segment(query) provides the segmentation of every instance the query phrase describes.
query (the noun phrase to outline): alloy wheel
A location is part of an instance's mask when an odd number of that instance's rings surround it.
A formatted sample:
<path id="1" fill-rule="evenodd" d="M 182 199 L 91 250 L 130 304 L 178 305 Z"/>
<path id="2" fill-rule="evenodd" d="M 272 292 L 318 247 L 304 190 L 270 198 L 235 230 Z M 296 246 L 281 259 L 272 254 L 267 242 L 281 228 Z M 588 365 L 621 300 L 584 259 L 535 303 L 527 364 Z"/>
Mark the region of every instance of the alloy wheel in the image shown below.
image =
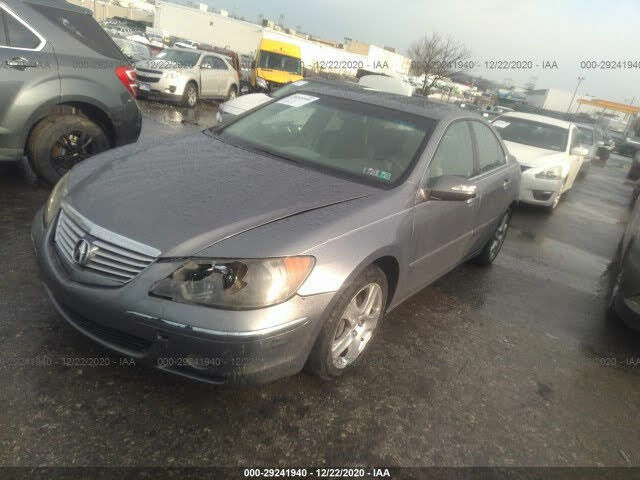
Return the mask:
<path id="1" fill-rule="evenodd" d="M 509 224 L 511 212 L 509 211 L 504 214 L 504 215 L 495 231 L 493 239 L 489 249 L 489 253 L 491 261 L 493 261 L 499 252 L 505 240 Z"/>
<path id="2" fill-rule="evenodd" d="M 197 102 L 197 92 L 194 86 L 189 86 L 187 92 L 187 100 L 189 105 L 191 106 L 195 106 Z"/>
<path id="3" fill-rule="evenodd" d="M 372 336 L 381 316 L 383 299 L 382 288 L 376 283 L 370 283 L 362 288 L 354 295 L 344 311 L 337 326 L 331 346 L 331 353 L 333 365 L 339 369 L 343 369 L 355 361 L 366 347 Z"/>
<path id="4" fill-rule="evenodd" d="M 75 165 L 96 153 L 94 150 L 94 137 L 85 132 L 79 131 L 75 131 L 62 135 L 55 143 L 51 152 L 51 162 L 53 167 L 58 174 L 62 176 L 67 172 Z"/>

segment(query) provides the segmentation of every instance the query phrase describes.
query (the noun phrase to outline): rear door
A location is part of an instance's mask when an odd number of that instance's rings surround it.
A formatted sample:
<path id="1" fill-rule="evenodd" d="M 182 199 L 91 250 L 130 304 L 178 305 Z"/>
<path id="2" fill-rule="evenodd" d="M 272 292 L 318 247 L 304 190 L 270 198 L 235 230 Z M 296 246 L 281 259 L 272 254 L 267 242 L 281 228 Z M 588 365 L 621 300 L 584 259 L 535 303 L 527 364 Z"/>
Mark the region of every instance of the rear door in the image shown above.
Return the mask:
<path id="1" fill-rule="evenodd" d="M 507 163 L 507 155 L 495 134 L 488 126 L 478 121 L 471 121 L 471 125 L 478 161 L 478 175 L 474 178 L 480 195 L 476 224 L 470 251 L 475 251 L 479 249 L 487 242 L 507 208 L 512 197 L 511 192 L 513 188 L 517 188 L 512 179 L 512 175 Z"/>
<path id="2" fill-rule="evenodd" d="M 0 1 L 0 160 L 18 160 L 23 148 L 24 130 L 31 115 L 47 101 L 57 102 L 60 97 L 60 88 L 57 63 L 52 47 L 38 30 L 27 21 L 28 8 L 20 2 L 11 2 L 11 7 Z"/>
<path id="3" fill-rule="evenodd" d="M 213 56 L 204 56 L 201 61 L 200 66 L 200 78 L 201 82 L 200 88 L 201 92 L 200 93 L 202 97 L 210 97 L 215 95 L 219 88 L 217 84 L 219 82 L 216 71 L 213 68 Z"/>
<path id="4" fill-rule="evenodd" d="M 213 69 L 216 73 L 218 81 L 215 96 L 222 97 L 226 97 L 228 90 L 230 82 L 229 83 L 230 75 L 230 68 L 225 61 L 218 57 L 213 57 Z"/>
<path id="5" fill-rule="evenodd" d="M 479 197 L 468 201 L 457 201 L 429 200 L 417 203 L 414 209 L 413 253 L 410 268 L 410 282 L 412 290 L 418 290 L 455 266 L 462 260 L 469 248 L 476 219 Z M 441 176 L 454 176 L 466 180 L 475 176 L 474 150 L 469 121 L 456 121 L 448 127 L 441 140 L 423 180 L 422 187 L 430 189 Z"/>

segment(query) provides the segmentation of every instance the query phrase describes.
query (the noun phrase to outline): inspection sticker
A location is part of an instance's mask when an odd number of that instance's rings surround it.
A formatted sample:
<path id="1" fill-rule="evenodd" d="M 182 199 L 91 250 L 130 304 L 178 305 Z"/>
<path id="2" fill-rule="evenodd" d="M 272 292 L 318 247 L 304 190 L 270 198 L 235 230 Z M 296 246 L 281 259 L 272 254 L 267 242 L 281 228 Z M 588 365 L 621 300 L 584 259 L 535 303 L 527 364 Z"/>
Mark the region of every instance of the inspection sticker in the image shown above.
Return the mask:
<path id="1" fill-rule="evenodd" d="M 378 178 L 383 180 L 390 181 L 391 179 L 391 173 L 389 172 L 373 168 L 364 168 L 364 174 Z"/>
<path id="2" fill-rule="evenodd" d="M 498 120 L 494 122 L 493 121 L 493 126 L 497 128 L 505 128 L 510 125 L 510 122 L 507 122 L 503 120 Z"/>
<path id="3" fill-rule="evenodd" d="M 318 100 L 318 97 L 313 96 L 299 93 L 286 97 L 285 97 L 277 101 L 276 103 L 282 104 L 294 107 L 299 107 Z"/>

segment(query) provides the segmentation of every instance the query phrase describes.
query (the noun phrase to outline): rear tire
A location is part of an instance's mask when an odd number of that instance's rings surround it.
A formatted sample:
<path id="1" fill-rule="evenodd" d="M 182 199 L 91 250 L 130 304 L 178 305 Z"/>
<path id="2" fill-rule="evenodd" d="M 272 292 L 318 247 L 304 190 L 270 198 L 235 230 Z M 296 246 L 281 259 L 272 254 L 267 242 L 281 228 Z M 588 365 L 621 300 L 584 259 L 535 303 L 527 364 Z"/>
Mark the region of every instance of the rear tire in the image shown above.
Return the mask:
<path id="1" fill-rule="evenodd" d="M 185 87 L 183 94 L 182 103 L 183 106 L 189 108 L 193 108 L 197 105 L 199 96 L 198 89 L 197 85 L 193 82 L 189 82 Z"/>
<path id="2" fill-rule="evenodd" d="M 38 176 L 52 186 L 76 164 L 98 153 L 108 150 L 111 146 L 108 138 L 102 128 L 84 116 L 68 114 L 50 116 L 38 123 L 29 136 L 26 150 L 31 166 Z"/>
<path id="3" fill-rule="evenodd" d="M 332 311 L 323 326 L 308 359 L 306 367 L 311 372 L 325 379 L 337 378 L 354 368 L 366 352 L 379 331 L 386 310 L 388 294 L 387 278 L 380 268 L 375 265 L 370 265 L 355 279 L 344 286 Z"/>
<path id="4" fill-rule="evenodd" d="M 499 253 L 506 238 L 510 221 L 512 214 L 512 208 L 509 208 L 503 215 L 492 236 L 485 245 L 479 255 L 475 258 L 475 262 L 481 265 L 491 265 Z"/>

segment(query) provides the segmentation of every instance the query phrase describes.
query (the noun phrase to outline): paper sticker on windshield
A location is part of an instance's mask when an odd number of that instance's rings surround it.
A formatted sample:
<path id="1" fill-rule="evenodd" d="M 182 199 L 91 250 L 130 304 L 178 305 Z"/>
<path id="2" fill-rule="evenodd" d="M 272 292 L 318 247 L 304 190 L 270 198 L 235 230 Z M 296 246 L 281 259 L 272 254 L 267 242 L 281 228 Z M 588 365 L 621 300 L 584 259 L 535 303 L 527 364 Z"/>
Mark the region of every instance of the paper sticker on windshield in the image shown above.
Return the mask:
<path id="1" fill-rule="evenodd" d="M 493 123 L 494 127 L 499 128 L 505 128 L 510 125 L 510 122 L 507 122 L 503 120 L 498 120 L 494 122 Z"/>
<path id="2" fill-rule="evenodd" d="M 386 171 L 373 168 L 365 168 L 364 170 L 364 174 L 375 177 L 382 180 L 389 181 L 391 180 L 391 173 Z"/>
<path id="3" fill-rule="evenodd" d="M 318 97 L 313 96 L 299 93 L 280 99 L 276 103 L 290 106 L 295 107 L 299 107 L 318 100 Z"/>

